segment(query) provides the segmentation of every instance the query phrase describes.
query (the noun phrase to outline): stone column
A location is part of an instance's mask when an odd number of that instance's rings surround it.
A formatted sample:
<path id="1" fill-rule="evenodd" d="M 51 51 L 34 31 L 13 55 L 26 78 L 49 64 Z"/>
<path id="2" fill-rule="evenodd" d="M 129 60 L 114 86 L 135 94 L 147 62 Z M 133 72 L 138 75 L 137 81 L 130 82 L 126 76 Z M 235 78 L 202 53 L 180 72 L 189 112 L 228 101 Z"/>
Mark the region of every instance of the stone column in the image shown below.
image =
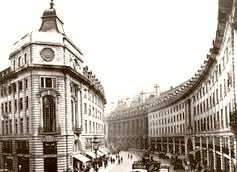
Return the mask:
<path id="1" fill-rule="evenodd" d="M 215 143 L 216 138 L 214 136 L 213 139 L 213 160 L 214 168 L 213 166 L 214 170 L 215 172 L 216 170 L 216 156 Z"/>
<path id="2" fill-rule="evenodd" d="M 202 139 L 204 138 L 200 137 L 200 157 L 201 155 L 200 160 L 202 165 L 203 163 L 203 157 L 202 144 Z"/>
<path id="3" fill-rule="evenodd" d="M 231 144 L 230 140 L 231 140 L 229 136 L 228 138 L 228 151 L 229 149 L 228 153 L 231 158 Z M 229 164 L 229 170 L 232 171 L 232 160 L 230 157 Z"/>
<path id="4" fill-rule="evenodd" d="M 234 155 L 236 162 L 234 164 L 236 170 L 237 168 L 237 164 L 236 166 L 237 158 L 237 142 L 235 137 L 234 140 Z"/>
<path id="5" fill-rule="evenodd" d="M 223 137 L 220 137 L 220 144 L 219 142 L 220 146 L 220 150 L 221 156 L 220 154 L 221 160 L 221 171 L 224 171 L 224 164 L 223 151 Z"/>
<path id="6" fill-rule="evenodd" d="M 207 158 L 207 167 L 210 168 L 210 161 L 209 157 L 210 159 L 209 154 L 209 137 L 206 137 L 206 146 L 207 156 L 206 154 Z"/>

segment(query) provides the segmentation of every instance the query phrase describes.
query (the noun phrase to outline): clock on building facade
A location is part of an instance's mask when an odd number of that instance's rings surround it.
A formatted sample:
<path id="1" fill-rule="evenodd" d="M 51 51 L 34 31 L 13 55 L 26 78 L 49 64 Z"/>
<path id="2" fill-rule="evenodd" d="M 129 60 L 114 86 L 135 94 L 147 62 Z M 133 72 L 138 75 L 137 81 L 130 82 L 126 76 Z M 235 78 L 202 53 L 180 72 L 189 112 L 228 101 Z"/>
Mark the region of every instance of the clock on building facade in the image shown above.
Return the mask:
<path id="1" fill-rule="evenodd" d="M 55 55 L 53 50 L 50 48 L 43 48 L 40 52 L 41 57 L 45 60 L 48 61 L 52 61 Z"/>

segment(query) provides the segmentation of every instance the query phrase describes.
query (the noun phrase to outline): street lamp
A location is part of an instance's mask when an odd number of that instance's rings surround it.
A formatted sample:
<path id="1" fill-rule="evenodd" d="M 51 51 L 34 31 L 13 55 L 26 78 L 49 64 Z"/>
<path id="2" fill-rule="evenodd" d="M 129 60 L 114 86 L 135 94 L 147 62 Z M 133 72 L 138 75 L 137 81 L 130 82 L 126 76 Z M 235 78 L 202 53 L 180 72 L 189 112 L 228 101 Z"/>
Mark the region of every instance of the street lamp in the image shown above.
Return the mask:
<path id="1" fill-rule="evenodd" d="M 94 166 L 96 172 L 98 171 L 97 162 L 97 151 L 99 147 L 99 141 L 96 139 L 99 139 L 95 136 L 94 136 L 93 140 L 92 144 L 93 142 L 93 148 L 95 152 L 95 157 L 94 164 L 95 168 Z"/>

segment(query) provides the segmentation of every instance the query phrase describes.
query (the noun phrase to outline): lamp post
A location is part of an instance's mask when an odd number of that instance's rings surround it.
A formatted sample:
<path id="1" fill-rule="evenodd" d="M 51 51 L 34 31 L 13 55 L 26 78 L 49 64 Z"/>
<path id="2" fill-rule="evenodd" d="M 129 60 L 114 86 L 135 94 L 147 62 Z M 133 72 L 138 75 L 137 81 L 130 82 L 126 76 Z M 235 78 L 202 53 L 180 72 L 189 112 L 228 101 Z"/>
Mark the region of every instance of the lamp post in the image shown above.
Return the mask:
<path id="1" fill-rule="evenodd" d="M 96 172 L 98 171 L 97 162 L 97 151 L 99 147 L 99 141 L 96 139 L 99 139 L 95 136 L 94 136 L 93 140 L 92 144 L 93 142 L 93 148 L 95 152 L 94 168 Z"/>

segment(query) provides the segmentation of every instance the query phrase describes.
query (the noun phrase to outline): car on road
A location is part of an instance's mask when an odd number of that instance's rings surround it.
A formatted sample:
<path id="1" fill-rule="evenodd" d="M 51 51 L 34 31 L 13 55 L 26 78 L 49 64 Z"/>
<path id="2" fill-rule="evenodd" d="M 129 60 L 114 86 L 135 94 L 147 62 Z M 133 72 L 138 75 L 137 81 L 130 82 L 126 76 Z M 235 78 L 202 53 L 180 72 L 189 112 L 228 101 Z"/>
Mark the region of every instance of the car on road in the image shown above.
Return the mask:
<path id="1" fill-rule="evenodd" d="M 169 172 L 170 170 L 170 164 L 163 164 L 163 162 L 160 166 L 160 172 Z"/>
<path id="2" fill-rule="evenodd" d="M 147 170 L 145 169 L 133 169 L 129 172 L 147 172 Z"/>
<path id="3" fill-rule="evenodd" d="M 182 161 L 183 160 L 177 159 L 172 162 L 172 163 L 174 167 L 174 170 L 178 170 L 179 169 L 184 170 L 183 163 L 182 165 Z"/>

